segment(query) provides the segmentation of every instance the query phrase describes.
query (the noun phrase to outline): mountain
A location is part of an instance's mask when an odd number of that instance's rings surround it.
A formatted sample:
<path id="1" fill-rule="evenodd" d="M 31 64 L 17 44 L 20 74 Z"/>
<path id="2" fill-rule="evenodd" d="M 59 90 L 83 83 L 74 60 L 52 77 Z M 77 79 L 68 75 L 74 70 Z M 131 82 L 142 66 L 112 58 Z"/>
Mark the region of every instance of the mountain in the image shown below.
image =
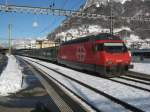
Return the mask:
<path id="1" fill-rule="evenodd" d="M 119 16 L 126 17 L 134 17 L 136 18 L 141 17 L 150 18 L 150 0 L 116 0 L 111 1 L 111 3 L 107 0 L 101 0 L 103 1 L 98 8 L 96 5 L 96 1 L 94 2 L 91 1 L 93 0 L 89 0 L 90 4 L 86 3 L 84 7 L 81 11 L 83 12 L 100 14 L 103 15 L 110 16 L 110 5 L 112 5 L 113 9 L 113 15 L 117 17 Z M 57 34 L 57 35 L 50 36 L 50 35 L 47 37 L 53 37 L 58 36 L 58 35 L 58 31 L 59 33 L 61 28 L 64 36 L 65 33 L 63 32 L 70 33 L 72 33 L 73 32 L 73 35 L 77 36 L 77 34 L 74 34 L 74 33 L 78 31 L 78 33 L 82 32 L 86 32 L 97 31 L 101 32 L 105 31 L 109 31 L 110 25 L 110 20 L 106 19 L 97 19 L 91 20 L 93 19 L 83 18 L 71 17 L 64 22 L 65 24 L 58 28 L 58 30 L 57 28 L 53 34 Z M 146 39 L 150 38 L 150 21 L 148 22 L 141 21 L 123 20 L 115 19 L 114 24 L 114 32 L 119 31 L 115 29 L 118 29 L 124 30 L 125 33 L 122 33 L 125 37 L 128 32 L 130 35 L 127 35 L 130 37 L 131 34 L 132 39 L 134 34 L 135 37 L 137 37 L 140 39 Z M 127 28 L 131 30 L 129 31 L 127 30 L 123 28 Z"/>
<path id="2" fill-rule="evenodd" d="M 112 3 L 113 7 L 113 14 L 116 16 L 133 17 L 137 17 L 141 16 L 144 17 L 150 17 L 150 0 L 129 0 L 131 1 L 127 0 L 123 5 L 121 2 L 114 2 Z M 150 22 L 145 22 L 135 21 L 125 20 L 125 21 L 117 19 L 117 20 L 114 21 L 114 28 L 128 27 L 137 35 L 141 38 L 143 39 L 148 38 L 150 38 Z M 110 28 L 110 21 L 108 20 L 104 20 L 100 19 L 94 20 L 94 21 L 87 18 L 86 19 L 80 18 L 72 18 L 71 20 L 70 18 L 71 24 L 75 23 L 81 24 L 79 25 L 72 25 L 72 27 L 77 27 L 83 25 L 99 25 L 103 28 L 106 29 L 106 28 Z M 100 7 L 93 6 L 93 5 L 85 9 L 84 12 L 93 13 L 102 14 L 100 15 L 105 15 L 109 16 L 110 14 L 110 2 L 108 2 L 107 5 L 103 5 L 102 3 Z M 73 20 L 73 23 L 72 22 Z"/>

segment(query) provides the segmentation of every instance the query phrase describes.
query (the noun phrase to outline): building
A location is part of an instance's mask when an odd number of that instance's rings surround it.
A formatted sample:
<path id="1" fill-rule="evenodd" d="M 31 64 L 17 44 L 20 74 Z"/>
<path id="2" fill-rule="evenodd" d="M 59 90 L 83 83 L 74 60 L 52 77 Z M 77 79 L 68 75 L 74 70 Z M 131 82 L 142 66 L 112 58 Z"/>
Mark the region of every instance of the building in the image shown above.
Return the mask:
<path id="1" fill-rule="evenodd" d="M 53 41 L 45 39 L 46 40 L 36 40 L 36 48 L 44 48 L 53 47 L 57 45 L 55 44 L 58 44 Z"/>
<path id="2" fill-rule="evenodd" d="M 12 43 L 12 48 L 17 49 L 31 49 L 36 48 L 36 40 L 33 40 L 27 39 L 25 40 L 13 40 Z"/>

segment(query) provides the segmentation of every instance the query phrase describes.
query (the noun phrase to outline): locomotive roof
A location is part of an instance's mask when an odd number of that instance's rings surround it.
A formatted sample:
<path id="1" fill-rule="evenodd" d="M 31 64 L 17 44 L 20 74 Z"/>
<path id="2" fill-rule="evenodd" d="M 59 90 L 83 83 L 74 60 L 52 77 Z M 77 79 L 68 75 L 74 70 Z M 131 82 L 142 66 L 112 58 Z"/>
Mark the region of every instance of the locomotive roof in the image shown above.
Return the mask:
<path id="1" fill-rule="evenodd" d="M 113 35 L 109 33 L 102 33 L 100 34 L 87 36 L 75 39 L 67 41 L 67 42 L 62 43 L 62 45 L 64 45 L 78 43 L 84 42 L 90 40 L 122 40 L 117 36 Z"/>

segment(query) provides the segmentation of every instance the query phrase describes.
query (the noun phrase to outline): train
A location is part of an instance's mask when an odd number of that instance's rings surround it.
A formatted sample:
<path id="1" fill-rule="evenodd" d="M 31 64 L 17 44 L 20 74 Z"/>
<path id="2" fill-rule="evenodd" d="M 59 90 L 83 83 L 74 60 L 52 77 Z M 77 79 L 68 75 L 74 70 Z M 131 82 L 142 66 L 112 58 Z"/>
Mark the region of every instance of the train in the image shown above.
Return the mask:
<path id="1" fill-rule="evenodd" d="M 15 54 L 20 55 L 31 57 L 53 61 L 76 69 L 90 71 L 97 73 L 101 75 L 101 74 L 105 76 L 118 75 L 123 75 L 130 69 L 134 67 L 131 63 L 131 56 L 124 42 L 119 36 L 113 35 L 109 33 L 98 33 L 100 34 L 95 34 L 89 35 L 84 37 L 71 40 L 64 42 L 58 46 L 53 47 L 49 48 L 35 49 L 27 49 L 17 50 Z"/>

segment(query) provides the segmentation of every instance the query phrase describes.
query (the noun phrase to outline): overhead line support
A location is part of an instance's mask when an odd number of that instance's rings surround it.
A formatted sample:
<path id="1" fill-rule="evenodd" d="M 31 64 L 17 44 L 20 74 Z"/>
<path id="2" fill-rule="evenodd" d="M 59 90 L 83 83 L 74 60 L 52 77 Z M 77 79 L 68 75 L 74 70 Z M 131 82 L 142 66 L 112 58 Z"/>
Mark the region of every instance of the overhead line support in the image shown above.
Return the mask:
<path id="1" fill-rule="evenodd" d="M 0 4 L 0 11 L 2 12 L 6 12 L 27 13 L 36 14 L 51 15 L 61 16 L 74 17 L 84 18 L 95 19 L 103 19 L 107 20 L 112 19 L 118 19 L 116 18 L 123 20 L 137 21 L 141 21 L 150 22 L 150 18 L 145 18 L 140 16 L 138 17 L 129 17 L 115 16 L 117 17 L 108 16 L 97 14 L 91 13 L 87 13 L 78 11 L 70 10 L 59 9 L 49 8 L 36 7 L 26 6 L 22 6 L 10 5 Z"/>

